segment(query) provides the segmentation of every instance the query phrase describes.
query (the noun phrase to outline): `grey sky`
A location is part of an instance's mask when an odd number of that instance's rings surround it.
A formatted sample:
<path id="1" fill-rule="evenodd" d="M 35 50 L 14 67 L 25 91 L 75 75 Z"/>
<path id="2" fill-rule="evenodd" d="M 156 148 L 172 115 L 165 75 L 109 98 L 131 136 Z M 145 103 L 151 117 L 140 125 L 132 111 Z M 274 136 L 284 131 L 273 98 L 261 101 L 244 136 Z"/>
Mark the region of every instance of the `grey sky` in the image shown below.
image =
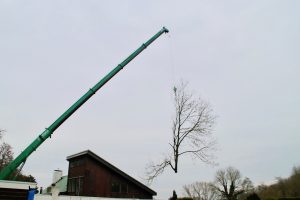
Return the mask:
<path id="1" fill-rule="evenodd" d="M 218 117 L 215 133 L 219 144 L 219 150 L 216 154 L 220 166 L 215 168 L 187 157 L 180 163 L 178 175 L 168 171 L 154 182 L 151 187 L 158 192 L 157 198 L 165 199 L 171 195 L 174 188 L 180 195 L 182 186 L 197 181 L 210 181 L 219 167 L 234 166 L 256 183 L 272 181 L 277 176 L 288 176 L 293 165 L 299 165 L 300 139 L 299 133 L 300 95 L 299 67 L 300 61 L 300 22 L 300 1 L 116 1 L 16 1 L 0 0 L 0 89 L 1 93 L 0 108 L 0 128 L 8 130 L 4 139 L 13 146 L 15 154 L 19 153 L 63 112 L 101 78 L 139 46 L 164 26 L 170 29 L 170 34 L 162 36 L 133 61 L 55 132 L 54 136 L 43 144 L 27 161 L 24 171 L 35 176 L 39 184 L 44 186 L 50 183 L 53 169 L 61 168 L 67 174 L 67 156 L 84 150 L 89 149 L 139 180 L 144 174 L 145 165 L 151 160 L 158 160 L 163 154 L 168 152 L 172 117 L 172 87 L 181 79 L 189 81 L 189 88 L 211 103 Z"/>

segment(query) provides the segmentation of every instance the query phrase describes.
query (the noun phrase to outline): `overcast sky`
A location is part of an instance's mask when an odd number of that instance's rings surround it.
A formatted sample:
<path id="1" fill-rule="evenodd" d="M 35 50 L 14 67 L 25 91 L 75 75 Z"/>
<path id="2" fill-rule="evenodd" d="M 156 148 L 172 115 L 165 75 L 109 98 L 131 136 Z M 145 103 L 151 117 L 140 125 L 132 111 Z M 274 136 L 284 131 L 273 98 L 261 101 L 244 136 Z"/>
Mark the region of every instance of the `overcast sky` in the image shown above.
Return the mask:
<path id="1" fill-rule="evenodd" d="M 287 177 L 294 165 L 300 165 L 300 126 L 299 122 L 300 106 L 300 82 L 299 78 L 300 50 L 300 1 L 249 1 L 102 1 L 98 0 L 66 1 L 57 0 L 47 1 L 22 1 L 0 0 L 0 128 L 6 130 L 5 141 L 12 145 L 16 156 L 69 107 L 108 72 L 164 26 L 170 30 L 169 34 L 163 35 L 125 68 L 56 131 L 51 139 L 47 140 L 27 161 L 24 171 L 33 175 L 41 186 L 48 186 L 51 182 L 53 170 L 60 168 L 66 175 L 68 164 L 66 157 L 84 150 L 89 149 L 128 174 L 141 181 L 148 162 L 158 160 L 169 151 L 169 145 L 173 112 L 172 95 L 172 87 L 182 79 L 188 81 L 190 90 L 210 102 L 218 118 L 214 133 L 220 149 L 216 152 L 218 167 L 213 167 L 187 157 L 180 161 L 179 174 L 173 174 L 169 169 L 150 186 L 158 193 L 157 199 L 165 199 L 171 195 L 174 188 L 181 195 L 183 185 L 198 181 L 212 181 L 216 169 L 233 166 L 240 170 L 243 175 L 248 177 L 256 184 L 273 181 L 278 176 Z"/>

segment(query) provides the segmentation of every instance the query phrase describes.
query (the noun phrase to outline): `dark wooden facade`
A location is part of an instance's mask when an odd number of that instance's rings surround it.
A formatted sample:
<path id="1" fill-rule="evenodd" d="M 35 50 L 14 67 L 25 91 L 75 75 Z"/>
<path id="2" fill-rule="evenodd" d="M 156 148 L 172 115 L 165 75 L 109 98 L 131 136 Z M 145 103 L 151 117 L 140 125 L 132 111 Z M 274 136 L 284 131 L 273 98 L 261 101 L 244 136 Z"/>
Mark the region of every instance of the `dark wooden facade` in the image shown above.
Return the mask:
<path id="1" fill-rule="evenodd" d="M 36 190 L 34 188 L 38 187 L 36 183 L 28 182 L 13 181 L 7 180 L 0 180 L 0 200 L 27 200 L 29 195 L 30 188 L 34 190 L 31 191 L 35 193 Z"/>
<path id="2" fill-rule="evenodd" d="M 3 200 L 27 200 L 28 192 L 28 190 L 20 189 L 3 188 L 0 188 L 0 199 Z"/>
<path id="3" fill-rule="evenodd" d="M 134 179 L 125 173 L 101 158 L 89 150 L 67 157 L 68 162 L 69 160 L 68 185 L 68 194 L 73 195 L 103 197 L 129 198 L 152 199 L 156 192 Z"/>

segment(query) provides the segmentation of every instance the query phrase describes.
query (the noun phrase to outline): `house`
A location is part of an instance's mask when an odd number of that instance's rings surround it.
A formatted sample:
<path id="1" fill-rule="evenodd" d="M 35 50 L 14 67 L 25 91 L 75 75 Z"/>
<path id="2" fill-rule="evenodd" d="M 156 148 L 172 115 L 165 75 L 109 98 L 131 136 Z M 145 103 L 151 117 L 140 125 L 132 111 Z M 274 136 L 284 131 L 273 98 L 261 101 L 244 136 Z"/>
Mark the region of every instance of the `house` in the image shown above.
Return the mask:
<path id="1" fill-rule="evenodd" d="M 52 194 L 52 188 L 54 187 L 58 188 L 59 192 L 60 195 L 64 195 L 67 194 L 67 184 L 68 176 L 62 176 L 62 171 L 60 170 L 54 170 L 54 174 L 52 184 L 49 186 L 44 190 L 39 191 L 43 194 Z"/>
<path id="2" fill-rule="evenodd" d="M 88 150 L 66 157 L 69 162 L 69 166 L 67 186 L 67 193 L 70 195 L 101 197 L 126 198 L 151 199 L 157 194 L 153 190 L 136 180 L 108 162 L 101 158 L 90 150 Z"/>

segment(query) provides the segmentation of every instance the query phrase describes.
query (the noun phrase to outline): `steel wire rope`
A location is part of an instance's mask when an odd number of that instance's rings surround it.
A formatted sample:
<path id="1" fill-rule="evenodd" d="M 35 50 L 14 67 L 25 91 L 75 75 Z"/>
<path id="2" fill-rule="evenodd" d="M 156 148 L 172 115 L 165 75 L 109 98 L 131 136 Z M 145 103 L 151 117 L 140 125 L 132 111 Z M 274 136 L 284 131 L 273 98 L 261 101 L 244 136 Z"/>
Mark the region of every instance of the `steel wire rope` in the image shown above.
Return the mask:
<path id="1" fill-rule="evenodd" d="M 176 68 L 174 60 L 173 43 L 172 38 L 170 33 L 168 36 L 169 45 L 168 43 L 169 51 L 169 57 L 170 73 L 170 84 L 173 90 L 177 89 L 176 88 L 176 78 L 177 80 L 176 73 Z"/>

